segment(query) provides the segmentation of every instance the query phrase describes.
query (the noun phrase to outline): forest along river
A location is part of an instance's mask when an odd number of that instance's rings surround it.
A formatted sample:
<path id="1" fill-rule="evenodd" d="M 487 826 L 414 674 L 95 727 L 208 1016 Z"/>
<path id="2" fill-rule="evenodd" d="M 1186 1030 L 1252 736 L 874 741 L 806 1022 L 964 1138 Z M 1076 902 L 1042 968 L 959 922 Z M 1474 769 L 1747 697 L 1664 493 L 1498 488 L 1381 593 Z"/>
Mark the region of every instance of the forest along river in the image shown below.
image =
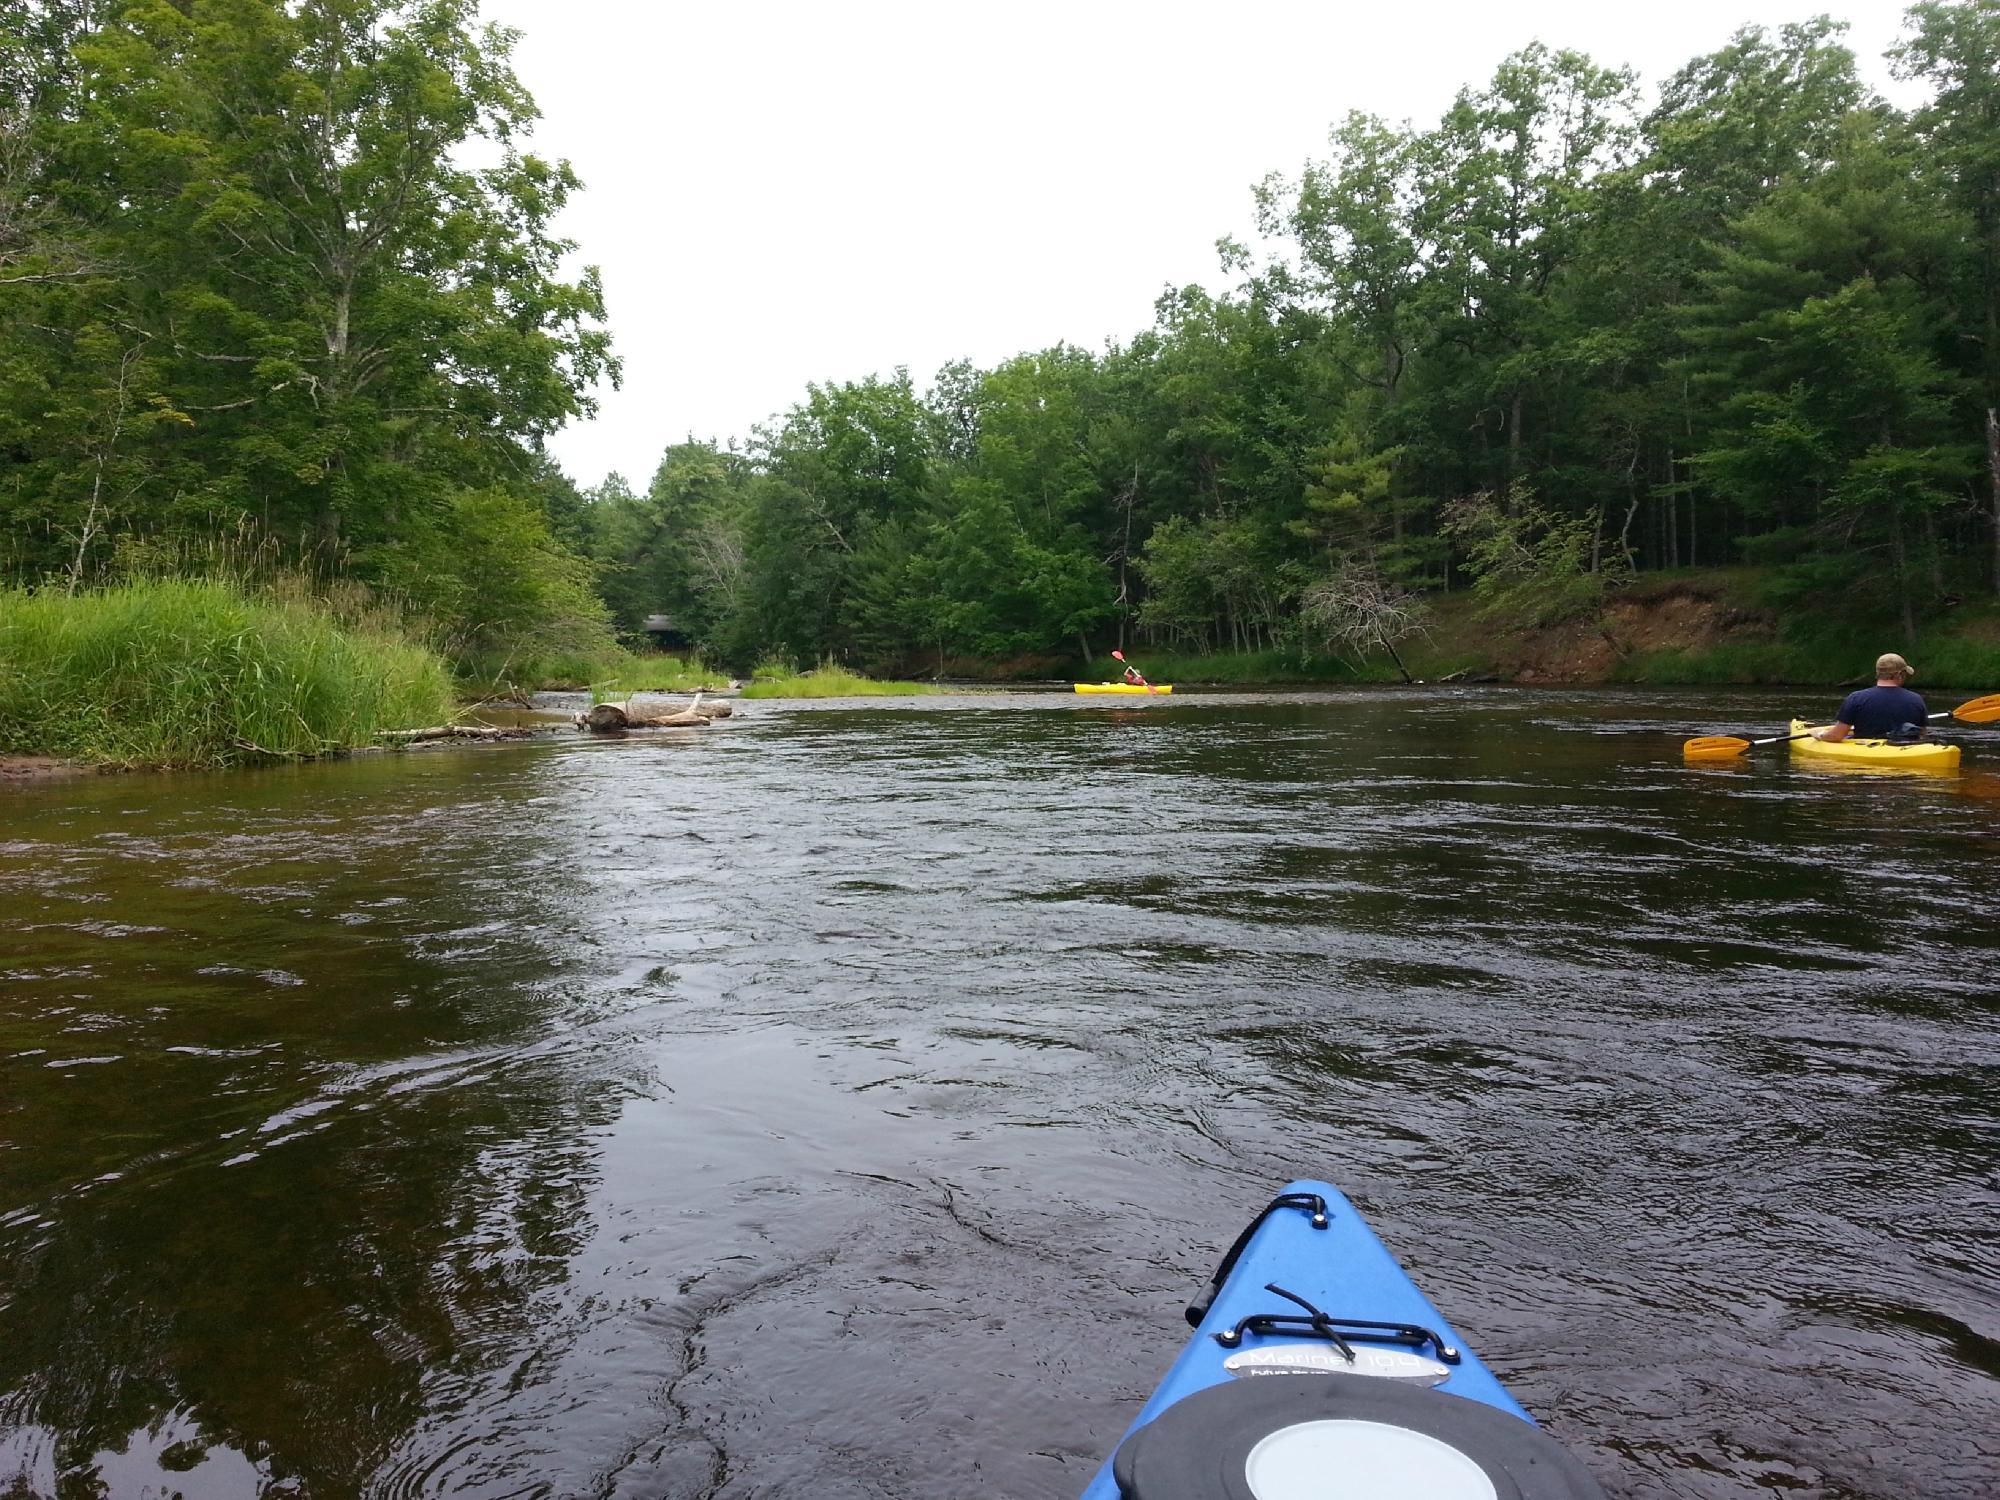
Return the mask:
<path id="1" fill-rule="evenodd" d="M 1685 734 L 1783 725 L 1791 698 L 1422 689 L 1113 703 L 1034 694 L 745 708 L 709 733 L 417 754 L 250 773 L 99 778 L 0 794 L 0 1494 L 568 1497 L 1068 1497 L 1080 1489 L 1187 1336 L 1179 1308 L 1256 1205 L 1294 1174 L 1338 1182 L 1500 1377 L 1619 1496 L 1977 1497 L 2000 1491 L 2000 1237 L 1994 1234 L 2000 1131 L 2000 732 L 1967 730 L 1968 771 L 1942 780 L 1813 773 L 1775 747 L 1737 771 L 1684 766 Z"/>

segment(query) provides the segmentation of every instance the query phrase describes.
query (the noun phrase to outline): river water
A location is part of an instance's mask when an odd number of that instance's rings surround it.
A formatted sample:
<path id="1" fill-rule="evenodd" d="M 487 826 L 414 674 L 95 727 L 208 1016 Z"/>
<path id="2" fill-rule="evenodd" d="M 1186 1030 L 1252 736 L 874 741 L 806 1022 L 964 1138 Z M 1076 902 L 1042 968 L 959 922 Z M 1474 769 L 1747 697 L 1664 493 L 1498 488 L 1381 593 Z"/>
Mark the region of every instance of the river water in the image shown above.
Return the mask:
<path id="1" fill-rule="evenodd" d="M 2000 775 L 2000 732 L 1964 730 L 1969 769 L 1940 779 L 1816 774 L 1769 750 L 1739 770 L 1684 766 L 1681 736 L 1783 722 L 1792 705 L 1770 697 L 1424 689 L 1115 703 L 1025 693 L 868 704 L 753 704 L 712 732 L 443 751 L 238 774 L 101 778 L 0 795 L 0 1495 L 147 1497 L 1070 1497 L 1083 1485 L 1186 1337 L 1178 1309 L 1253 1208 L 1294 1175 L 1338 1182 L 1509 1388 L 1620 1497 L 1988 1497 L 2000 1491 Z"/>

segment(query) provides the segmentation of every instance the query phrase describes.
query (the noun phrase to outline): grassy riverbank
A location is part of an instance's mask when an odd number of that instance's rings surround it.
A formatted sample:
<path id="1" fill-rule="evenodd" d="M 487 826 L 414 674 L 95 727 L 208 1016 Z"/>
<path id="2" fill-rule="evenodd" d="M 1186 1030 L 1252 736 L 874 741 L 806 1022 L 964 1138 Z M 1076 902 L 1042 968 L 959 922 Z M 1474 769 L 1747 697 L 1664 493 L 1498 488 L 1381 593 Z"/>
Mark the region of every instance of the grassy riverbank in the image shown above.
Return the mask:
<path id="1" fill-rule="evenodd" d="M 816 698 L 908 696 L 926 695 L 941 691 L 936 686 L 920 682 L 877 680 L 830 665 L 800 673 L 779 669 L 771 672 L 761 668 L 740 694 L 746 698 Z"/>
<path id="2" fill-rule="evenodd" d="M 1480 655 L 1506 678 L 1533 681 L 1587 681 L 1665 686 L 1804 686 L 1830 690 L 1865 683 L 1880 651 L 1897 650 L 1917 665 L 1919 687 L 1991 689 L 2000 679 L 2000 603 L 1985 597 L 1921 615 L 1914 638 L 1892 617 L 1861 609 L 1839 595 L 1796 597 L 1770 571 L 1744 568 L 1648 573 L 1609 598 L 1598 615 L 1536 632 L 1496 632 L 1469 611 L 1454 636 L 1438 633 L 1462 655 Z"/>
<path id="3" fill-rule="evenodd" d="M 443 658 L 405 634 L 360 595 L 341 599 L 313 595 L 302 585 L 253 591 L 213 580 L 141 580 L 79 593 L 0 591 L 0 754 L 59 756 L 107 766 L 212 766 L 266 758 L 320 754 L 370 743 L 379 730 L 429 725 L 449 716 L 456 696 Z"/>
<path id="4" fill-rule="evenodd" d="M 1870 669 L 1877 653 L 1898 650 L 1917 666 L 1917 687 L 1992 690 L 2000 681 L 2000 610 L 1987 607 L 1958 610 L 1946 618 L 1921 624 L 1915 639 L 1905 641 L 1899 629 L 1833 617 L 1791 619 L 1780 625 L 1746 629 L 1686 647 L 1668 646 L 1632 651 L 1606 678 L 1611 682 L 1656 685 L 1806 685 L 1830 688 L 1860 685 L 1873 678 Z"/>

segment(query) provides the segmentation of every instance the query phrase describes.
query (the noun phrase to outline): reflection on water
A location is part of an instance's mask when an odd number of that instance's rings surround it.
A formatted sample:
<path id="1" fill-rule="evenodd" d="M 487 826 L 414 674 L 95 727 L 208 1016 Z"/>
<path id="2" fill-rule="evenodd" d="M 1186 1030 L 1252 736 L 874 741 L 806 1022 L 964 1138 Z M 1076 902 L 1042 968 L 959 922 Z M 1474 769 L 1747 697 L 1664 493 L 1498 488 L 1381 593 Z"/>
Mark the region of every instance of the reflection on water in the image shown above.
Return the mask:
<path id="1" fill-rule="evenodd" d="M 1996 1017 L 1995 734 L 1964 734 L 1974 763 L 1946 780 L 1816 776 L 1777 757 L 1721 772 L 1679 762 L 1680 736 L 1784 720 L 1792 705 L 1742 698 L 1736 723 L 1691 722 L 1667 695 L 1455 691 L 1200 699 L 1108 708 L 1051 696 L 769 707 L 706 737 L 449 752 L 232 776 L 114 778 L 8 792 L 0 815 L 0 1496 L 1067 1496 L 1079 1488 L 1181 1342 L 1178 1307 L 1261 1193 L 1296 1174 L 1338 1180 L 1518 1395 L 1623 1496 L 1982 1496 L 2000 1489 L 2000 1324 L 1995 1324 Z"/>

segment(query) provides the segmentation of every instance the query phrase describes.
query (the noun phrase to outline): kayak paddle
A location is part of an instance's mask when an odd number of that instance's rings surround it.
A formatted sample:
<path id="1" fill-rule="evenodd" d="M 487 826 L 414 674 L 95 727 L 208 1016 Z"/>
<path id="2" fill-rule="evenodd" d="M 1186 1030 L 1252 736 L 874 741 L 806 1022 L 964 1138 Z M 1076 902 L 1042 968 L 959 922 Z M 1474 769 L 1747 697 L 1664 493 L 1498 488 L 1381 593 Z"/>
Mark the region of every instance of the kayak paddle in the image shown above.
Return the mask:
<path id="1" fill-rule="evenodd" d="M 1143 678 L 1143 674 L 1138 674 L 1136 669 L 1125 658 L 1121 650 L 1114 649 L 1110 654 L 1116 660 L 1123 664 L 1139 678 L 1139 683 L 1147 687 L 1149 694 L 1157 693 L 1154 687 Z"/>
<path id="2" fill-rule="evenodd" d="M 1703 736 L 1684 741 L 1684 757 L 1696 760 L 1723 760 L 1735 758 L 1756 747 L 1808 738 L 1807 733 L 1756 739 L 1748 739 L 1732 736 Z M 1930 714 L 1929 719 L 1934 721 L 1954 718 L 1971 723 L 1989 723 L 2000 719 L 2000 693 L 1971 700 L 1950 711 Z"/>

